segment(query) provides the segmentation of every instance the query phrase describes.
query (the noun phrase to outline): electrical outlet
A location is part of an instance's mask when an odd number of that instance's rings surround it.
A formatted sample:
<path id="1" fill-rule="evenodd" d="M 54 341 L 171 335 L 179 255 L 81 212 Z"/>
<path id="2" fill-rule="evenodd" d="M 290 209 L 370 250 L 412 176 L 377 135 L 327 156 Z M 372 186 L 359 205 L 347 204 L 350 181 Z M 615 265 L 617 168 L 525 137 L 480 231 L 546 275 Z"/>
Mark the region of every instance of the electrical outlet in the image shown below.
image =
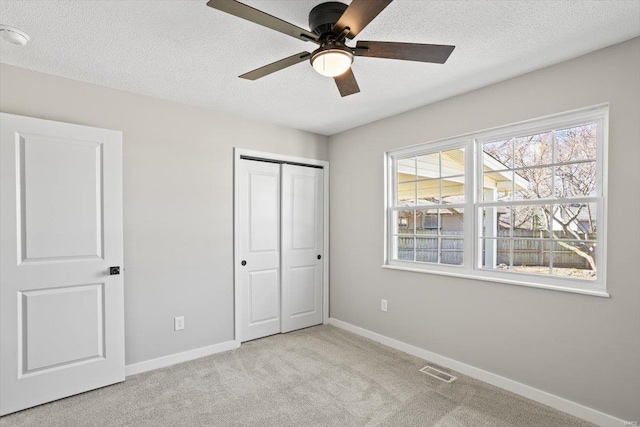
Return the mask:
<path id="1" fill-rule="evenodd" d="M 174 330 L 176 331 L 183 330 L 185 326 L 184 317 L 185 316 L 174 317 Z"/>
<path id="2" fill-rule="evenodd" d="M 387 312 L 387 301 L 386 299 L 382 299 L 381 302 L 381 309 L 383 312 Z"/>

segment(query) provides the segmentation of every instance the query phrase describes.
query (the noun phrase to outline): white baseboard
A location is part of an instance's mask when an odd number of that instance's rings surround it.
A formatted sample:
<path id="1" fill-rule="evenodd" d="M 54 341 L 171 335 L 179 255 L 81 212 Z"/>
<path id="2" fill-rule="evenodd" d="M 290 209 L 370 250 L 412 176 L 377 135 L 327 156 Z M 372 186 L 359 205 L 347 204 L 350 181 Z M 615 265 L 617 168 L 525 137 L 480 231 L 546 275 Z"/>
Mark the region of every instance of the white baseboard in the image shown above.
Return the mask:
<path id="1" fill-rule="evenodd" d="M 506 390 L 533 400 L 601 426 L 623 426 L 633 425 L 623 420 L 577 403 L 487 371 L 423 349 L 414 346 L 348 323 L 334 318 L 329 318 L 329 324 L 367 338 L 393 348 L 448 368 Z"/>
<path id="2" fill-rule="evenodd" d="M 179 353 L 145 361 L 125 366 L 125 375 L 128 376 L 137 374 L 148 371 L 157 369 L 192 360 L 210 355 L 235 349 L 241 346 L 239 341 L 228 341 L 208 346 L 199 348 Z"/>

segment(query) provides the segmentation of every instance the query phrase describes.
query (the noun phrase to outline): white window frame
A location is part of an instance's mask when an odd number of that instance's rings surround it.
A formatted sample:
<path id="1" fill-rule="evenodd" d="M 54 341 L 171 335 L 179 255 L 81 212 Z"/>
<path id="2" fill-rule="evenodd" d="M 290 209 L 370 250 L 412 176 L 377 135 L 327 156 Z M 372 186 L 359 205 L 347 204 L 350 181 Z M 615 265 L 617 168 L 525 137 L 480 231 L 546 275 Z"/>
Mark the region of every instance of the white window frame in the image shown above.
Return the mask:
<path id="1" fill-rule="evenodd" d="M 610 297 L 606 290 L 607 196 L 608 134 L 609 110 L 608 103 L 569 112 L 539 118 L 455 137 L 393 150 L 385 153 L 384 261 L 383 268 L 466 278 L 599 296 Z M 485 142 L 533 134 L 581 125 L 589 122 L 597 123 L 596 168 L 596 197 L 572 198 L 572 202 L 597 203 L 597 230 L 596 261 L 598 270 L 595 280 L 490 270 L 479 267 L 482 252 L 479 242 L 481 219 L 479 213 L 480 208 L 487 205 L 548 204 L 559 204 L 558 199 L 538 199 L 502 202 L 483 202 L 482 173 L 483 156 L 482 145 Z M 392 210 L 428 209 L 430 205 L 394 208 L 397 179 L 394 160 L 402 158 L 462 147 L 465 149 L 465 197 L 464 208 L 464 249 L 462 266 L 410 261 L 393 260 L 394 248 Z"/>

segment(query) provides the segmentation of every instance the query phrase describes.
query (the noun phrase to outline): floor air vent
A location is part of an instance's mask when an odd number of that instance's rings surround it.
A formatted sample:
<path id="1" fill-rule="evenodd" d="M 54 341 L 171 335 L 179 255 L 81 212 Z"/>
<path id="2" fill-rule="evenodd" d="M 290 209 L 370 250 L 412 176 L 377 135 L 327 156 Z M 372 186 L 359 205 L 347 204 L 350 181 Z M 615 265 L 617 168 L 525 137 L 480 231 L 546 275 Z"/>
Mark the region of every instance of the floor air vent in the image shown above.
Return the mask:
<path id="1" fill-rule="evenodd" d="M 424 367 L 419 371 L 436 378 L 447 383 L 453 382 L 457 377 L 451 375 L 437 369 L 428 365 Z"/>

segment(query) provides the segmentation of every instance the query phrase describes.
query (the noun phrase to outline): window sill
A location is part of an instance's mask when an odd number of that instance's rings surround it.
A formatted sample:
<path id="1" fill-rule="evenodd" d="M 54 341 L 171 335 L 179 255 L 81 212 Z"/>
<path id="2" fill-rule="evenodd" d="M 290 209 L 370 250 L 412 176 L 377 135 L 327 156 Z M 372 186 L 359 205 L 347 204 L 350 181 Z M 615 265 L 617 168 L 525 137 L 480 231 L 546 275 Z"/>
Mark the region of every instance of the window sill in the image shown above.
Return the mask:
<path id="1" fill-rule="evenodd" d="M 381 268 L 392 270 L 405 271 L 417 273 L 438 275 L 490 282 L 545 289 L 549 290 L 580 294 L 600 297 L 609 298 L 610 294 L 603 290 L 593 290 L 546 284 L 539 284 L 523 281 L 509 279 L 505 279 L 462 273 L 457 273 L 431 270 L 394 265 L 384 264 Z"/>

